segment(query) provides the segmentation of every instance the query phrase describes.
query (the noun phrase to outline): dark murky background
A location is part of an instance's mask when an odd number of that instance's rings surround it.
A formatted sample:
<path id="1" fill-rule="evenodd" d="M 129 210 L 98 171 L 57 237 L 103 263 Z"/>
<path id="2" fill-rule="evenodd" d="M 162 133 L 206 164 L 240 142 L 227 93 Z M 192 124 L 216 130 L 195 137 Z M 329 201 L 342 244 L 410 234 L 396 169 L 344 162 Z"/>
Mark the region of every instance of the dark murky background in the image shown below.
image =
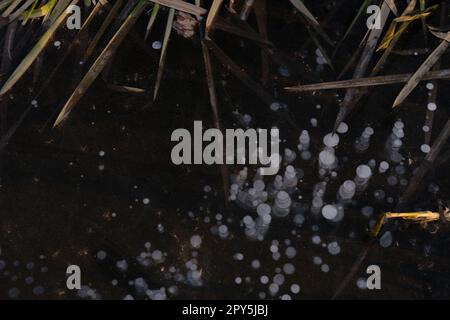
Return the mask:
<path id="1" fill-rule="evenodd" d="M 61 107 L 73 89 L 81 72 L 74 56 L 65 63 L 62 71 L 38 100 L 39 108 L 33 108 L 1 155 L 0 230 L 0 298 L 7 298 L 12 287 L 20 290 L 19 298 L 78 298 L 77 292 L 66 290 L 65 270 L 70 263 L 80 265 L 83 283 L 105 299 L 122 299 L 128 294 L 141 299 L 130 282 L 142 276 L 152 290 L 177 285 L 178 294 L 170 297 L 180 299 L 235 299 L 258 298 L 260 292 L 268 292 L 268 285 L 261 284 L 260 277 L 265 274 L 271 279 L 286 262 L 293 263 L 296 269 L 294 275 L 288 275 L 275 298 L 287 293 L 294 299 L 329 299 L 349 271 L 359 253 L 366 245 L 368 219 L 359 212 L 364 205 L 374 206 L 375 213 L 392 210 L 396 204 L 374 202 L 373 191 L 380 188 L 396 199 L 405 188 L 387 186 L 385 175 L 375 175 L 364 195 L 358 198 L 358 204 L 346 210 L 346 217 L 337 227 L 309 217 L 301 228 L 294 226 L 291 216 L 273 222 L 264 242 L 251 242 L 245 236 L 240 221 L 247 214 L 230 202 L 226 207 L 222 196 L 220 168 L 216 166 L 173 166 L 170 160 L 170 135 L 175 128 L 192 128 L 194 120 L 201 120 L 209 127 L 212 117 L 198 39 L 186 40 L 172 32 L 166 69 L 158 101 L 151 103 L 159 51 L 144 50 L 129 37 L 120 48 L 110 72 L 109 81 L 148 89 L 148 94 L 115 93 L 100 79 L 96 81 L 61 128 L 53 129 L 48 119 Z M 280 76 L 276 64 L 271 63 L 271 80 L 266 89 L 290 107 L 287 114 L 275 113 L 213 59 L 223 127 L 233 128 L 235 121 L 230 113 L 236 109 L 253 117 L 253 123 L 261 127 L 279 125 L 284 147 L 295 149 L 300 130 L 310 129 L 314 156 L 322 147 L 322 137 L 331 130 L 338 108 L 334 91 L 299 95 L 286 95 L 281 89 L 284 85 L 336 79 L 327 65 L 318 73 L 315 58 L 316 47 L 289 5 L 269 0 L 269 38 L 299 69 L 288 78 Z M 373 246 L 357 274 L 339 297 L 369 299 L 390 298 L 450 298 L 450 240 L 447 228 L 441 226 L 436 233 L 402 222 L 394 231 L 394 243 L 388 248 Z M 427 91 L 423 82 L 403 106 L 393 111 L 389 107 L 402 85 L 375 88 L 347 121 L 351 130 L 343 136 L 336 154 L 350 158 L 342 166 L 337 180 L 329 184 L 326 199 L 333 201 L 337 188 L 344 180 L 353 178 L 356 166 L 371 159 L 383 160 L 383 147 L 396 119 L 401 117 L 406 125 L 403 153 L 413 163 L 407 173 L 422 160 L 424 155 L 419 148 L 422 143 Z M 50 72 L 63 51 L 49 46 L 40 79 L 34 86 L 31 75 L 26 76 L 14 90 L 8 108 L 10 123 L 14 122 L 30 103 L 34 91 Z M 436 199 L 449 199 L 449 168 L 447 162 L 429 174 L 410 209 L 436 209 Z M 215 36 L 218 44 L 254 77 L 259 78 L 260 52 L 254 44 L 218 31 Z M 169 270 L 173 265 L 186 275 L 185 263 L 193 257 L 188 239 L 198 233 L 203 239 L 198 255 L 198 267 L 202 273 L 203 286 L 196 287 L 175 279 Z M 335 40 L 343 33 L 359 7 L 340 6 L 337 0 L 337 12 L 325 27 Z M 307 172 L 299 186 L 304 204 L 311 201 L 312 188 L 318 180 L 316 161 L 305 162 L 297 158 L 295 165 Z M 433 134 L 434 139 L 448 117 L 449 83 L 441 80 Z M 375 263 L 382 268 L 382 290 L 362 290 L 355 285 L 358 277 L 366 277 L 365 267 Z M 393 56 L 387 67 L 388 74 L 413 72 L 425 57 L 420 56 Z M 147 242 L 151 242 L 151 251 L 158 249 L 167 254 L 163 263 L 145 268 L 135 262 Z M 367 124 L 375 129 L 369 152 L 357 155 L 352 145 Z M 366 29 L 361 29 L 345 43 L 340 57 L 334 60 L 340 71 L 356 47 Z M 405 48 L 425 47 L 419 22 L 399 45 Z M 298 254 L 290 260 L 284 254 L 275 262 L 269 249 L 273 239 L 280 242 L 280 251 L 284 252 L 288 238 Z M 222 214 L 230 230 L 230 239 L 223 240 L 210 232 L 218 213 Z M 324 247 L 311 243 L 312 235 L 320 235 L 323 242 L 339 241 L 342 253 L 332 257 Z M 308 1 L 310 8 L 321 20 L 330 13 L 330 1 Z M 149 41 L 161 40 L 165 19 L 161 15 Z M 312 260 L 318 255 L 331 269 L 325 273 Z M 62 30 L 57 37 L 64 49 L 71 41 Z M 127 259 L 128 271 L 120 272 L 116 267 L 116 261 Z M 289 288 L 294 283 L 301 285 L 300 293 L 291 295 Z M 440 186 L 437 195 L 427 191 L 430 183 Z M 141 35 L 147 19 L 143 19 L 134 30 Z M 249 283 L 235 284 L 235 277 L 249 277 Z M 251 266 L 252 259 L 259 259 L 262 268 L 254 270 Z M 309 121 L 313 116 L 319 120 L 318 128 L 312 128 Z M 102 261 L 95 256 L 104 249 L 108 257 Z M 232 258 L 237 252 L 244 254 L 242 262 Z M 212 191 L 204 192 L 205 185 L 212 186 Z M 444 57 L 443 66 L 448 65 L 448 55 Z M 430 46 L 434 47 L 437 41 L 430 39 Z M 208 215 L 212 222 L 203 222 Z"/>

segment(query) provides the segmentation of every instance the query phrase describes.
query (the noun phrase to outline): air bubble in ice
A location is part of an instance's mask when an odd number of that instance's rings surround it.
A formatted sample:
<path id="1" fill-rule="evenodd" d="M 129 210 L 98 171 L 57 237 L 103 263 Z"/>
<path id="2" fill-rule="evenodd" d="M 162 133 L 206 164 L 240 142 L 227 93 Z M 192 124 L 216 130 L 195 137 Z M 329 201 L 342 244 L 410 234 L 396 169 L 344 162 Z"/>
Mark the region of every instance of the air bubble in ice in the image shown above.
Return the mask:
<path id="1" fill-rule="evenodd" d="M 201 245 L 202 241 L 201 236 L 197 235 L 193 235 L 190 239 L 190 243 L 193 248 L 197 249 L 201 247 Z"/>

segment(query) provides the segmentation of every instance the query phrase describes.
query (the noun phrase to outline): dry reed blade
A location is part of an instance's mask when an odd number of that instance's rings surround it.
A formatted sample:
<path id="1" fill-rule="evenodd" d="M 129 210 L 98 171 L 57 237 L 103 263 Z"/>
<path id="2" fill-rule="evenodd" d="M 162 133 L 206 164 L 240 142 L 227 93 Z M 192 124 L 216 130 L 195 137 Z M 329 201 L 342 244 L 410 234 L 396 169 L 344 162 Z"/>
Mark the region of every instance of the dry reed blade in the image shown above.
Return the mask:
<path id="1" fill-rule="evenodd" d="M 177 10 L 181 11 L 198 16 L 204 15 L 207 11 L 207 10 L 199 6 L 180 0 L 149 0 L 160 5 L 164 6 Z"/>
<path id="2" fill-rule="evenodd" d="M 254 5 L 254 10 L 256 17 L 258 29 L 261 36 L 264 40 L 268 41 L 267 19 L 267 15 L 266 0 L 259 0 Z M 269 76 L 269 58 L 266 52 L 261 48 L 261 80 L 263 84 L 267 83 Z"/>
<path id="3" fill-rule="evenodd" d="M 16 19 L 25 11 L 34 3 L 35 3 L 35 0 L 27 0 L 13 13 L 8 16 L 11 22 L 12 21 Z"/>
<path id="4" fill-rule="evenodd" d="M 72 41 L 69 47 L 64 54 L 59 60 L 57 64 L 53 69 L 51 73 L 46 78 L 44 82 L 37 93 L 35 97 L 36 100 L 47 87 L 57 73 L 59 69 L 63 64 L 76 46 L 80 43 L 81 39 L 85 37 L 89 27 L 94 19 L 95 15 L 100 11 L 94 8 L 91 12 L 73 40 Z M 102 2 L 98 2 L 97 4 L 98 8 L 103 6 Z"/>
<path id="5" fill-rule="evenodd" d="M 156 80 L 155 86 L 154 90 L 153 101 L 155 101 L 158 94 L 164 70 L 166 56 L 171 33 L 174 19 L 175 9 L 171 8 L 169 12 L 169 14 L 166 25 L 163 42 L 161 54 L 159 62 L 158 70 Z"/>
<path id="6" fill-rule="evenodd" d="M 228 70 L 235 75 L 235 77 L 254 92 L 265 104 L 269 105 L 274 102 L 274 98 L 264 90 L 260 84 L 254 80 L 240 67 L 231 59 L 211 40 L 207 40 L 205 43 L 209 49 L 213 52 L 215 56 L 226 68 Z"/>
<path id="7" fill-rule="evenodd" d="M 9 141 L 21 124 L 28 114 L 32 107 L 30 106 L 29 105 L 12 126 L 1 136 L 0 141 L 0 153 L 5 148 Z"/>
<path id="8" fill-rule="evenodd" d="M 432 146 L 430 152 L 426 156 L 419 167 L 415 170 L 414 174 L 409 183 L 407 188 L 403 194 L 399 199 L 399 206 L 401 206 L 410 201 L 410 200 L 415 194 L 421 185 L 423 179 L 434 164 L 438 156 L 447 142 L 450 136 L 450 117 L 444 127 L 435 141 Z"/>
<path id="9" fill-rule="evenodd" d="M 425 40 L 425 42 L 428 42 L 428 31 L 425 17 L 422 17 L 421 19 L 422 25 L 422 29 Z M 420 11 L 421 9 L 422 11 L 426 9 L 426 5 L 425 0 L 419 0 Z"/>
<path id="10" fill-rule="evenodd" d="M 414 89 L 424 76 L 435 64 L 445 52 L 448 49 L 450 40 L 450 32 L 448 32 L 446 36 L 442 41 L 438 47 L 434 50 L 417 70 L 411 77 L 407 83 L 400 92 L 394 102 L 392 107 L 394 108 L 401 104 L 409 95 Z"/>
<path id="11" fill-rule="evenodd" d="M 249 15 L 253 7 L 255 0 L 245 0 L 242 8 L 240 14 L 240 19 L 243 21 L 247 21 Z"/>
<path id="12" fill-rule="evenodd" d="M 325 49 L 316 36 L 314 31 L 312 30 L 311 29 L 308 24 L 306 24 L 307 28 L 307 30 L 312 40 L 322 54 L 327 64 L 332 70 L 334 73 L 335 71 L 335 69 L 330 57 L 329 56 L 326 49 Z"/>
<path id="13" fill-rule="evenodd" d="M 117 16 L 118 12 L 124 1 L 122 0 L 117 0 L 106 17 L 103 21 L 100 27 L 93 38 L 85 52 L 83 57 L 83 61 L 87 61 L 91 56 L 97 46 L 98 43 L 108 27 L 112 23 L 113 19 Z"/>
<path id="14" fill-rule="evenodd" d="M 267 46 L 273 46 L 273 44 L 261 35 L 251 30 L 244 29 L 239 26 L 230 23 L 221 17 L 217 16 L 214 25 L 215 29 L 221 30 L 228 33 L 253 41 L 254 41 Z"/>
<path id="15" fill-rule="evenodd" d="M 5 4 L 7 5 L 7 7 L 3 12 L 1 16 L 5 18 L 10 16 L 19 5 L 20 5 L 21 1 L 22 0 L 14 0 L 9 3 Z"/>
<path id="16" fill-rule="evenodd" d="M 2 87 L 0 91 L 0 96 L 4 95 L 7 92 L 12 88 L 15 84 L 25 73 L 48 44 L 53 35 L 61 24 L 65 21 L 65 18 L 68 14 L 65 9 L 61 14 L 43 35 L 37 43 L 22 61 Z M 70 4 L 74 4 L 78 3 L 78 0 L 73 0 Z"/>
<path id="17" fill-rule="evenodd" d="M 155 21 L 157 16 L 160 9 L 160 5 L 157 3 L 155 3 L 152 9 L 152 12 L 150 16 L 149 21 L 146 28 L 146 32 L 144 38 L 144 40 L 147 40 Z"/>
<path id="18" fill-rule="evenodd" d="M 365 46 L 365 44 L 370 33 L 370 30 L 368 30 L 360 42 L 357 49 L 354 52 L 351 57 L 346 64 L 337 77 L 338 80 L 342 78 L 351 68 L 356 62 L 356 61 L 360 55 L 361 50 L 362 51 Z"/>
<path id="19" fill-rule="evenodd" d="M 212 29 L 214 25 L 215 20 L 221 7 L 223 0 L 213 0 L 213 2 L 211 6 L 207 17 L 205 29 L 205 39 L 209 39 L 210 32 Z"/>
<path id="20" fill-rule="evenodd" d="M 385 0 L 393 14 L 397 16 L 399 15 L 399 12 L 397 7 L 395 3 L 395 0 Z"/>
<path id="21" fill-rule="evenodd" d="M 369 34 L 366 44 L 364 48 L 357 66 L 353 74 L 353 78 L 362 78 L 364 75 L 368 67 L 376 48 L 378 42 L 380 38 L 390 11 L 390 9 L 386 2 L 384 1 L 380 11 L 381 29 L 372 29 Z M 355 105 L 357 101 L 355 98 L 360 92 L 356 89 L 352 88 L 347 91 L 335 121 L 334 130 L 338 127 L 340 123 L 344 120 L 348 113 Z"/>
<path id="22" fill-rule="evenodd" d="M 392 38 L 385 37 L 386 41 L 385 51 L 383 53 L 382 57 L 378 61 L 371 73 L 371 77 L 377 75 L 382 69 L 386 63 L 387 59 L 397 43 L 403 33 L 407 28 L 411 21 L 402 23 L 399 30 L 395 33 L 395 30 L 397 22 L 394 20 L 391 24 L 389 28 L 387 33 L 389 33 L 391 29 L 394 34 L 390 37 Z M 407 16 L 413 11 L 416 4 L 416 0 L 410 2 L 404 11 L 401 16 Z M 383 44 L 383 40 L 382 43 L 378 49 L 379 51 Z"/>
<path id="23" fill-rule="evenodd" d="M 434 119 L 435 112 L 427 108 L 426 113 L 425 120 L 425 124 L 429 129 L 425 134 L 424 144 L 431 145 L 431 137 Z M 433 87 L 428 97 L 428 104 L 437 102 L 438 83 L 436 80 L 432 82 Z M 445 25 L 447 16 L 447 5 L 444 3 L 441 8 L 440 25 L 443 26 Z M 440 69 L 441 65 L 441 59 L 435 63 L 432 69 L 435 71 Z"/>
<path id="24" fill-rule="evenodd" d="M 329 45 L 334 46 L 334 42 L 328 36 L 314 16 L 304 4 L 302 0 L 289 0 L 294 7 L 302 14 L 305 19 L 312 27 Z"/>
<path id="25" fill-rule="evenodd" d="M 54 124 L 54 127 L 60 125 L 67 117 L 76 104 L 82 97 L 89 87 L 102 71 L 108 62 L 131 29 L 134 24 L 145 8 L 146 4 L 147 4 L 145 0 L 141 0 L 135 7 L 118 30 L 110 40 L 99 56 L 88 71 L 62 109 L 57 118 Z"/>
<path id="26" fill-rule="evenodd" d="M 209 51 L 205 44 L 205 40 L 201 39 L 202 51 L 205 67 L 205 72 L 207 83 L 210 101 L 212 111 L 214 127 L 218 129 L 222 129 L 221 128 L 220 118 L 218 108 L 218 101 L 215 88 L 214 77 Z M 224 195 L 224 199 L 228 199 L 229 186 L 228 179 L 229 178 L 228 169 L 225 164 L 221 164 L 221 172 Z"/>
<path id="27" fill-rule="evenodd" d="M 74 4 L 70 2 L 72 0 L 58 0 L 50 13 L 49 12 L 48 18 L 48 23 L 52 24 L 63 12 L 65 12 L 69 5 Z M 47 22 L 47 20 L 45 18 L 43 22 Z"/>
<path id="28" fill-rule="evenodd" d="M 365 0 L 358 11 L 356 15 L 349 26 L 344 34 L 344 36 L 340 39 L 333 52 L 331 57 L 333 58 L 337 53 L 340 47 L 347 38 L 353 29 L 359 19 L 366 10 L 368 6 L 371 2 L 371 0 Z"/>
<path id="29" fill-rule="evenodd" d="M 321 83 L 286 87 L 285 90 L 291 92 L 301 92 L 322 90 L 343 89 L 362 87 L 380 86 L 406 82 L 410 79 L 413 74 L 409 73 L 410 74 L 401 74 L 382 76 L 371 77 L 355 79 L 336 81 Z M 450 69 L 445 69 L 443 70 L 437 70 L 429 72 L 422 78 L 422 81 L 428 80 L 449 79 L 450 77 Z"/>

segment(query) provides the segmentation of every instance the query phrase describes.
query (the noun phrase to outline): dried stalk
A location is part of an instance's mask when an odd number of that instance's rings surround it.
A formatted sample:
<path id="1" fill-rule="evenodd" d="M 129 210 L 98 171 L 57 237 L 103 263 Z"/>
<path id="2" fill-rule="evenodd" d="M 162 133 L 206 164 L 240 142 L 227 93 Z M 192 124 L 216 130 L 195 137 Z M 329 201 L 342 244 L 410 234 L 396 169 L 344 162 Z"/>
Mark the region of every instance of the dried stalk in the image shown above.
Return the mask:
<path id="1" fill-rule="evenodd" d="M 406 82 L 410 79 L 413 74 L 409 73 L 410 74 L 402 74 L 382 76 L 364 78 L 345 80 L 305 85 L 296 86 L 290 87 L 286 87 L 285 90 L 292 92 L 300 92 L 321 90 L 340 89 L 344 89 L 361 87 L 365 87 L 387 85 L 399 83 Z M 450 69 L 443 69 L 445 70 L 432 71 L 427 73 L 421 80 L 424 81 L 429 80 L 446 79 L 450 79 Z"/>

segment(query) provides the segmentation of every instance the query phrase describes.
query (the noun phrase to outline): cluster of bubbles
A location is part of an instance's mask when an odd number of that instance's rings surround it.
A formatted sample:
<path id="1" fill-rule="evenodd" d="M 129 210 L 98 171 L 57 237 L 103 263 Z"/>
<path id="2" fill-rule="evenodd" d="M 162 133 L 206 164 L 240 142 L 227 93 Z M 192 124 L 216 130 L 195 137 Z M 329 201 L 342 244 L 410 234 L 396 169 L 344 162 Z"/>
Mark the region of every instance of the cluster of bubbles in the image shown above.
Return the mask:
<path id="1" fill-rule="evenodd" d="M 270 228 L 274 221 L 292 218 L 294 226 L 301 227 L 308 218 L 318 222 L 321 219 L 331 225 L 336 224 L 343 220 L 347 207 L 357 205 L 359 196 L 367 196 L 366 190 L 375 175 L 377 179 L 384 178 L 388 185 L 405 187 L 409 183 L 406 178 L 407 166 L 402 150 L 405 124 L 399 119 L 394 123 L 392 131 L 386 140 L 384 150 L 384 158 L 379 162 L 372 158 L 366 163 L 355 164 L 353 178 L 345 180 L 339 184 L 333 202 L 327 194 L 327 188 L 331 181 L 337 179 L 342 166 L 348 163 L 348 158 L 344 155 L 341 159 L 336 152 L 342 137 L 349 129 L 347 123 L 341 123 L 335 132 L 327 134 L 323 137 L 323 144 L 315 157 L 311 149 L 311 139 L 309 130 L 302 130 L 299 135 L 297 149 L 285 148 L 280 162 L 283 166 L 275 177 L 262 177 L 259 173 L 259 169 L 252 175 L 249 168 L 245 167 L 231 177 L 229 199 L 248 213 L 242 217 L 241 224 L 245 236 L 250 240 L 264 241 L 270 234 Z M 277 296 L 281 285 L 283 284 L 285 275 L 295 273 L 295 268 L 291 264 L 283 266 L 272 280 L 267 274 L 260 277 L 260 282 L 268 287 L 268 296 Z M 307 201 L 302 188 L 305 171 L 296 165 L 302 162 L 310 168 L 312 161 L 317 161 L 318 181 L 314 184 L 310 196 L 311 202 Z M 353 148 L 356 153 L 365 153 L 370 149 L 371 139 L 375 132 L 372 126 L 366 126 L 354 142 Z M 325 248 L 330 256 L 340 255 L 342 248 L 338 241 L 334 239 L 327 243 L 323 242 L 319 235 L 315 234 L 311 239 L 311 243 Z M 376 189 L 373 193 L 373 199 L 377 202 L 394 203 L 394 198 L 386 195 L 386 190 Z M 361 208 L 361 214 L 369 220 L 369 228 L 376 222 L 373 218 L 374 208 L 367 205 Z M 391 246 L 394 240 L 391 232 L 387 231 L 380 238 L 380 246 L 385 247 Z M 320 266 L 321 271 L 326 273 L 330 271 L 330 265 L 324 263 L 319 256 L 314 256 L 313 263 Z M 270 249 L 273 260 L 278 261 L 280 257 L 277 240 L 273 240 Z M 296 255 L 296 249 L 292 246 L 285 250 L 291 258 Z M 291 293 L 297 294 L 300 290 L 300 286 L 296 284 L 291 287 Z M 362 278 L 355 284 L 361 289 L 365 289 Z M 260 268 L 259 260 L 253 260 L 252 267 Z M 244 282 L 245 278 L 237 277 L 235 283 L 240 284 Z M 278 296 L 282 299 L 290 299 L 290 294 Z M 323 57 L 318 54 L 318 62 L 324 63 Z M 310 119 L 313 127 L 317 125 L 316 119 Z M 261 292 L 259 297 L 266 298 L 267 292 Z M 315 223 L 312 230 L 317 232 L 319 228 Z M 281 103 L 272 109 L 279 110 Z M 296 230 L 292 230 L 292 235 L 296 234 Z M 354 238 L 354 231 L 349 236 Z"/>

